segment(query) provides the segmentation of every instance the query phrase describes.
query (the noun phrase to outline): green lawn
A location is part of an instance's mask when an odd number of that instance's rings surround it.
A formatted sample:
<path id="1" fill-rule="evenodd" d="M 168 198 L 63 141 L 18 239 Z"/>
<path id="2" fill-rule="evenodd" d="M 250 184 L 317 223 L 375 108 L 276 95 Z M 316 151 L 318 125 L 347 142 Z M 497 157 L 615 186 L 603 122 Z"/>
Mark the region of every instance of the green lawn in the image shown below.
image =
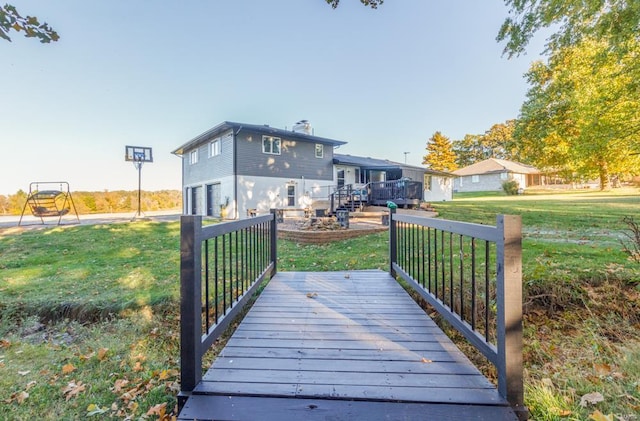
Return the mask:
<path id="1" fill-rule="evenodd" d="M 178 329 L 179 223 L 139 222 L 109 225 L 79 226 L 0 233 L 0 414 L 11 419 L 157 418 L 174 411 L 178 382 Z M 605 193 L 585 191 L 565 194 L 530 194 L 514 197 L 492 195 L 457 197 L 454 201 L 433 204 L 444 218 L 494 224 L 496 213 L 522 214 L 524 230 L 523 264 L 525 287 L 525 358 L 527 385 L 525 400 L 536 419 L 586 419 L 597 410 L 630 421 L 640 410 L 640 264 L 628 260 L 620 244 L 626 215 L 636 215 L 640 205 L 640 193 L 637 189 Z M 279 270 L 335 270 L 388 268 L 387 234 L 382 233 L 334 244 L 305 246 L 279 240 Z M 598 392 L 605 401 L 580 407 L 581 396 Z"/>

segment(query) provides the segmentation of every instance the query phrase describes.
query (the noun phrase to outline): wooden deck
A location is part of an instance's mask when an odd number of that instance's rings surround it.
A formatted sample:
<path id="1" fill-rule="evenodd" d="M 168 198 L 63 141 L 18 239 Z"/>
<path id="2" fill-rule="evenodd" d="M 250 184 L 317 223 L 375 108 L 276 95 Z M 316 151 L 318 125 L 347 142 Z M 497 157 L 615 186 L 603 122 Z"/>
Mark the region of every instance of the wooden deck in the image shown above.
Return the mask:
<path id="1" fill-rule="evenodd" d="M 339 272 L 279 272 L 269 283 L 185 405 L 178 419 L 254 420 L 517 420 L 516 415 L 490 382 L 481 374 L 387 272 L 375 271 Z"/>

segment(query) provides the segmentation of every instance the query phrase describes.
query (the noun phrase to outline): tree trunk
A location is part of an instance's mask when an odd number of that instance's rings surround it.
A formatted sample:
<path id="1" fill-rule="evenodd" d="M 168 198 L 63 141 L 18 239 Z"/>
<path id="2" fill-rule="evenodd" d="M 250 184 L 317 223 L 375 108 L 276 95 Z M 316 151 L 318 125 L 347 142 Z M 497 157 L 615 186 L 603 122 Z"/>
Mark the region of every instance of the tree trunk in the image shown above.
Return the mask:
<path id="1" fill-rule="evenodd" d="M 606 161 L 600 161 L 599 166 L 599 178 L 600 190 L 602 191 L 611 189 L 610 188 L 610 180 L 608 171 L 608 167 Z"/>

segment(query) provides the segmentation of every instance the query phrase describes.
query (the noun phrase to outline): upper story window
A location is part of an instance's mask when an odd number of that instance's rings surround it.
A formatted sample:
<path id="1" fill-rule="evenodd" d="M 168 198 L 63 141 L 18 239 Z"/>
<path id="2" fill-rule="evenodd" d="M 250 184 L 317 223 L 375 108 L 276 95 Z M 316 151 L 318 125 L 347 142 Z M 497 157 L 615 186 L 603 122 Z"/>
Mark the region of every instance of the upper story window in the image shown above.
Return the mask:
<path id="1" fill-rule="evenodd" d="M 210 157 L 216 156 L 221 154 L 221 139 L 219 138 L 215 138 L 210 144 L 209 149 Z"/>
<path id="2" fill-rule="evenodd" d="M 198 161 L 198 149 L 197 149 L 190 151 L 189 160 L 190 164 L 196 164 Z"/>
<path id="3" fill-rule="evenodd" d="M 281 155 L 281 139 L 276 137 L 268 136 L 262 136 L 262 147 L 263 153 L 270 154 Z"/>
<path id="4" fill-rule="evenodd" d="M 323 144 L 315 144 L 315 157 L 318 158 L 323 158 Z"/>

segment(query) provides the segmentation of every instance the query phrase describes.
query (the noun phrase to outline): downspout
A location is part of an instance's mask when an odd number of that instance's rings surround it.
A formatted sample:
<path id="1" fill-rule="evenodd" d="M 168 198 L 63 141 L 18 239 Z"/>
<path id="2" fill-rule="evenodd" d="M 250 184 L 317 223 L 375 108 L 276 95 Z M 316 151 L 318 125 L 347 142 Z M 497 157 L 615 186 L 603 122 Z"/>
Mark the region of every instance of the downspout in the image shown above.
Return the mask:
<path id="1" fill-rule="evenodd" d="M 235 220 L 239 219 L 239 210 L 238 191 L 237 187 L 238 183 L 237 164 L 237 158 L 238 154 L 237 147 L 237 136 L 242 129 L 241 125 L 234 133 L 232 129 L 233 139 L 233 173 L 234 177 L 233 190 L 233 194 L 235 206 Z"/>

